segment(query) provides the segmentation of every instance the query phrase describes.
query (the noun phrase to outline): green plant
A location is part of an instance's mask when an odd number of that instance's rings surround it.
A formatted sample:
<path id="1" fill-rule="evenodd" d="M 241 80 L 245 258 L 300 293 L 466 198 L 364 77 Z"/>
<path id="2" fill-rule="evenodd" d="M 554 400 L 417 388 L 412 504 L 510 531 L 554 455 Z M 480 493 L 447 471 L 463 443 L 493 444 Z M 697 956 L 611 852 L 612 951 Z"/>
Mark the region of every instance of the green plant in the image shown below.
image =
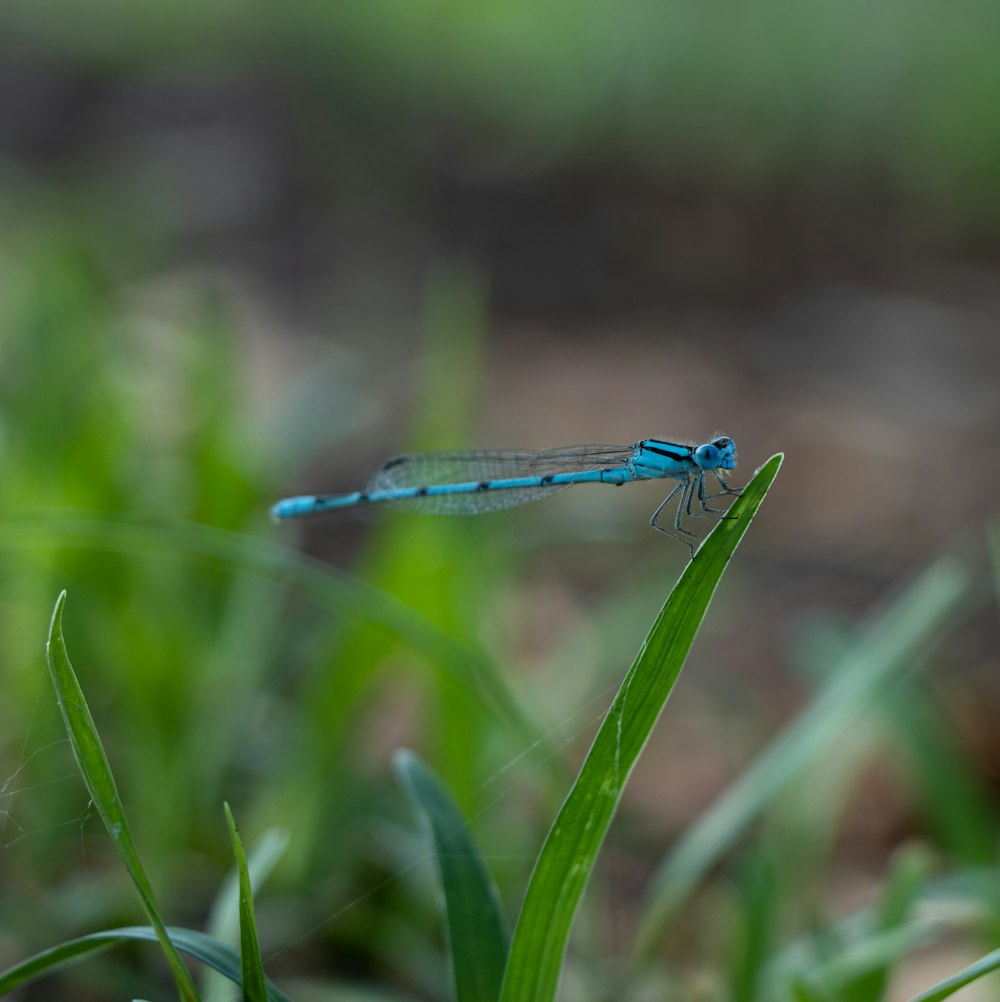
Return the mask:
<path id="1" fill-rule="evenodd" d="M 450 923 L 456 996 L 464 1001 L 499 996 L 504 999 L 553 997 L 572 920 L 628 776 L 671 691 L 723 571 L 779 469 L 781 457 L 775 457 L 762 468 L 686 568 L 643 645 L 600 730 L 586 762 L 541 851 L 508 954 L 495 894 L 470 842 L 464 841 L 466 865 L 455 867 L 448 851 L 450 829 L 460 830 L 446 793 L 411 759 L 400 760 L 400 772 L 416 802 L 424 809 L 436 837 L 449 915 L 467 917 Z M 76 760 L 92 799 L 137 890 L 151 925 L 147 935 L 155 936 L 164 951 L 184 1001 L 198 998 L 195 987 L 176 950 L 181 945 L 234 980 L 238 980 L 225 946 L 191 930 L 168 931 L 160 915 L 98 733 L 66 651 L 62 628 L 65 591 L 56 603 L 47 650 L 51 676 Z M 227 815 L 240 875 L 242 985 L 247 998 L 279 997 L 275 988 L 266 989 L 256 936 L 246 859 L 227 805 Z M 48 970 L 84 953 L 142 933 L 111 930 L 61 946 L 22 964 L 0 978 L 0 991 L 14 987 L 30 976 Z"/>
<path id="2" fill-rule="evenodd" d="M 512 937 L 508 937 L 500 895 L 465 816 L 446 785 L 411 752 L 397 755 L 397 773 L 428 829 L 442 894 L 455 1002 L 552 1000 L 563 969 L 571 926 L 629 774 L 671 692 L 721 575 L 779 469 L 780 456 L 764 465 L 682 575 L 655 622 L 610 707 L 577 778 L 554 821 L 538 857 Z M 651 942 L 663 932 L 664 922 L 747 827 L 863 713 L 885 701 L 891 706 L 913 682 L 913 669 L 929 637 L 939 635 L 968 591 L 968 577 L 960 565 L 945 561 L 930 569 L 843 649 L 826 688 L 698 822 L 672 852 L 650 890 L 650 904 L 635 944 L 646 965 L 635 966 L 633 979 L 638 986 L 650 979 Z M 780 849 L 766 855 L 766 841 L 745 860 L 739 885 L 745 904 L 745 938 L 732 974 L 732 997 L 750 1002 L 791 997 L 842 1002 L 874 1002 L 883 997 L 896 964 L 909 953 L 963 926 L 975 930 L 983 918 L 929 917 L 927 904 L 944 897 L 973 902 L 963 882 L 967 877 L 989 902 L 993 893 L 970 864 L 944 879 L 935 873 L 934 856 L 917 845 L 900 852 L 891 870 L 881 902 L 782 947 L 776 928 L 790 892 L 781 875 Z M 0 974 L 0 993 L 127 941 L 159 942 L 183 999 L 195 1000 L 199 993 L 179 954 L 186 953 L 241 987 L 246 999 L 279 1001 L 287 997 L 266 979 L 257 935 L 252 892 L 253 857 L 248 861 L 228 805 L 224 805 L 235 862 L 236 881 L 219 894 L 238 918 L 239 950 L 216 936 L 165 924 L 140 857 L 108 759 L 68 655 L 63 635 L 64 592 L 55 605 L 47 650 L 50 673 L 70 743 L 92 801 L 138 893 L 151 925 L 118 928 L 73 938 L 33 956 Z M 1000 951 L 991 951 L 961 972 L 920 993 L 913 1002 L 936 1002 L 1000 967 Z M 256 870 L 268 870 L 281 850 L 270 835 L 260 845 Z M 280 562 L 261 566 L 268 574 L 283 566 Z M 968 824 L 989 823 L 970 813 Z M 218 915 L 212 926 L 227 925 Z"/>

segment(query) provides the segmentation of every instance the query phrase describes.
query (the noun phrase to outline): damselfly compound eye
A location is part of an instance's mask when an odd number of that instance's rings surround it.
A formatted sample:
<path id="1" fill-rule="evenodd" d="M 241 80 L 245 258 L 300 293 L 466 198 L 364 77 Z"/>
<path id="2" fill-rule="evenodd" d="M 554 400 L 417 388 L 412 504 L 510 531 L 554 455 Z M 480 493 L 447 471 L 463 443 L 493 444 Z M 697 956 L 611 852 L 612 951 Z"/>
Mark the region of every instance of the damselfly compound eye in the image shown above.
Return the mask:
<path id="1" fill-rule="evenodd" d="M 717 468 L 721 461 L 721 451 L 714 445 L 705 444 L 700 446 L 695 450 L 693 458 L 699 467 L 703 469 L 709 470 Z"/>

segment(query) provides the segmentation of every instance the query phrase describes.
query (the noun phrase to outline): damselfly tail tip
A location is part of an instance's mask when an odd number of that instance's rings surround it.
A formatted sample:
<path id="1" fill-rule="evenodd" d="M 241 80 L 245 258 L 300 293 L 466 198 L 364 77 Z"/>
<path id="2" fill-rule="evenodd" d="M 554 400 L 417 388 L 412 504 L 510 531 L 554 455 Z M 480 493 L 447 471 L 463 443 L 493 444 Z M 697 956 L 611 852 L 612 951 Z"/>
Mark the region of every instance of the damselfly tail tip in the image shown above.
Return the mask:
<path id="1" fill-rule="evenodd" d="M 295 518 L 302 514 L 301 498 L 284 498 L 275 503 L 270 509 L 269 514 L 272 522 L 279 523 Z"/>

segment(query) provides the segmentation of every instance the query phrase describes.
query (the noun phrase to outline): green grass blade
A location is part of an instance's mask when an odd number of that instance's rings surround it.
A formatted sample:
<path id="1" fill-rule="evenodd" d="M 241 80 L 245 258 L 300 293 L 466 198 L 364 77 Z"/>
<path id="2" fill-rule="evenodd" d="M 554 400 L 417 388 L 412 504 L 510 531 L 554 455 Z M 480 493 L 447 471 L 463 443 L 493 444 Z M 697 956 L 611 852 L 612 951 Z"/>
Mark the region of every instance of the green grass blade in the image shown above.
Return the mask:
<path id="1" fill-rule="evenodd" d="M 34 955 L 0 974 L 0 995 L 7 994 L 37 977 L 52 973 L 89 955 L 93 955 L 124 942 L 137 941 L 159 942 L 160 931 L 150 927 L 138 926 L 106 930 L 68 941 Z M 202 962 L 238 985 L 241 981 L 240 957 L 233 948 L 200 932 L 178 927 L 167 927 L 165 931 L 173 945 L 180 951 Z M 268 982 L 266 997 L 269 1002 L 290 1002 L 287 996 Z"/>
<path id="2" fill-rule="evenodd" d="M 473 839 L 466 820 L 443 784 L 409 751 L 400 751 L 395 757 L 394 763 L 397 774 L 409 797 L 430 828 L 444 899 L 449 948 L 451 956 L 455 1002 L 494 1002 L 498 999 L 507 955 L 507 935 L 498 893 Z"/>
<path id="3" fill-rule="evenodd" d="M 860 998 L 884 999 L 887 995 L 860 995 L 854 986 L 861 984 L 863 990 L 867 991 L 869 980 L 879 977 L 906 956 L 925 947 L 942 936 L 943 928 L 939 921 L 919 920 L 874 932 L 858 942 L 844 947 L 836 957 L 826 961 L 817 961 L 806 970 L 798 970 L 792 974 L 793 979 L 809 976 L 836 996 L 839 1002 L 856 1002 Z"/>
<path id="4" fill-rule="evenodd" d="M 872 938 L 888 938 L 894 935 L 904 936 L 907 923 L 916 901 L 931 870 L 932 862 L 930 854 L 922 845 L 905 846 L 895 855 L 885 892 L 877 912 Z M 885 998 L 894 962 L 898 958 L 890 955 L 853 979 L 845 978 L 841 993 L 844 1002 L 878 1002 Z"/>
<path id="5" fill-rule="evenodd" d="M 825 991 L 822 986 L 806 975 L 800 974 L 790 986 L 791 996 L 798 1002 L 836 1002 L 833 996 Z"/>
<path id="6" fill-rule="evenodd" d="M 731 968 L 728 989 L 725 993 L 730 1002 L 756 1002 L 761 996 L 760 986 L 765 973 L 768 958 L 773 955 L 779 927 L 781 899 L 781 865 L 774 852 L 758 851 L 749 854 L 738 869 L 734 882 L 740 914 L 734 929 Z"/>
<path id="7" fill-rule="evenodd" d="M 1000 949 L 987 954 L 949 978 L 942 981 L 912 998 L 909 1002 L 937 1002 L 950 996 L 974 981 L 984 976 L 1000 969 Z"/>
<path id="8" fill-rule="evenodd" d="M 238 937 L 239 909 L 238 899 L 239 885 L 239 873 L 234 867 L 222 882 L 216 895 L 206 923 L 206 929 L 210 935 L 224 942 L 235 942 Z M 251 886 L 257 892 L 277 865 L 289 845 L 289 833 L 286 829 L 275 826 L 266 830 L 249 852 L 247 857 Z"/>
<path id="9" fill-rule="evenodd" d="M 90 956 L 104 951 L 128 938 L 119 936 L 116 930 L 87 935 L 81 938 L 68 941 L 33 955 L 0 973 L 0 995 L 4 995 L 15 990 L 37 978 L 54 972 Z"/>
<path id="10" fill-rule="evenodd" d="M 246 1002 L 265 1002 L 267 996 L 266 981 L 257 933 L 251 883 L 245 850 L 229 805 L 225 802 L 224 809 L 239 877 L 240 951 L 243 995 Z"/>
<path id="11" fill-rule="evenodd" d="M 668 698 L 724 570 L 778 472 L 783 456 L 773 456 L 758 472 L 729 511 L 733 518 L 720 520 L 682 574 L 663 607 L 616 696 L 574 784 L 546 838 L 532 874 L 514 934 L 501 997 L 504 1002 L 547 1002 L 554 997 L 573 918 L 629 775 Z"/>
<path id="12" fill-rule="evenodd" d="M 988 781 L 963 747 L 965 736 L 942 710 L 938 693 L 932 685 L 905 685 L 895 689 L 880 711 L 904 762 L 903 769 L 911 777 L 913 806 L 921 817 L 921 823 L 938 848 L 953 864 L 990 865 L 996 860 L 996 835 L 1000 820 L 1000 808 Z"/>
<path id="13" fill-rule="evenodd" d="M 957 936 L 977 936 L 994 917 L 999 878 L 995 867 L 970 868 L 936 877 L 929 876 L 933 858 L 921 845 L 905 846 L 893 868 L 881 902 L 862 908 L 800 936 L 785 945 L 770 963 L 764 999 L 785 999 L 796 981 L 807 977 L 810 984 L 820 983 L 841 1002 L 853 996 L 850 988 L 878 970 L 891 967 L 909 954 L 942 941 L 954 941 Z"/>
<path id="14" fill-rule="evenodd" d="M 156 933 L 174 976 L 180 996 L 186 1002 L 198 999 L 198 994 L 192 978 L 167 934 L 155 903 L 152 887 L 146 875 L 133 838 L 107 757 L 85 698 L 69 659 L 62 632 L 62 617 L 66 594 L 64 590 L 58 597 L 53 614 L 46 651 L 49 668 L 59 706 L 75 757 L 92 800 L 138 892 L 144 909 Z"/>
<path id="15" fill-rule="evenodd" d="M 771 743 L 733 784 L 706 810 L 667 857 L 653 881 L 636 938 L 636 953 L 648 957 L 665 927 L 690 891 L 784 787 L 830 749 L 835 738 L 861 713 L 891 677 L 918 659 L 942 634 L 942 626 L 951 619 L 970 588 L 970 574 L 964 566 L 950 559 L 933 564 L 866 632 L 857 645 L 846 653 L 832 674 L 833 681 L 806 710 Z"/>
<path id="16" fill-rule="evenodd" d="M 389 594 L 353 576 L 285 546 L 243 534 L 193 522 L 169 521 L 128 514 L 91 516 L 75 511 L 0 516 L 0 549 L 23 549 L 58 542 L 106 551 L 137 554 L 147 561 L 151 555 L 195 557 L 239 568 L 297 588 L 337 612 L 363 623 L 375 623 L 425 657 L 426 663 L 454 681 L 510 726 L 521 742 L 533 746 L 540 762 L 549 762 L 542 733 L 519 702 L 494 663 L 480 649 L 451 636 Z"/>
<path id="17" fill-rule="evenodd" d="M 206 923 L 206 931 L 211 937 L 230 945 L 238 941 L 240 932 L 240 874 L 235 865 L 219 887 Z M 273 827 L 266 830 L 249 852 L 247 860 L 247 869 L 250 879 L 251 890 L 258 890 L 273 870 L 288 846 L 289 835 L 286 829 Z M 202 995 L 205 1002 L 230 1002 L 232 991 L 226 980 L 210 971 L 202 981 Z"/>

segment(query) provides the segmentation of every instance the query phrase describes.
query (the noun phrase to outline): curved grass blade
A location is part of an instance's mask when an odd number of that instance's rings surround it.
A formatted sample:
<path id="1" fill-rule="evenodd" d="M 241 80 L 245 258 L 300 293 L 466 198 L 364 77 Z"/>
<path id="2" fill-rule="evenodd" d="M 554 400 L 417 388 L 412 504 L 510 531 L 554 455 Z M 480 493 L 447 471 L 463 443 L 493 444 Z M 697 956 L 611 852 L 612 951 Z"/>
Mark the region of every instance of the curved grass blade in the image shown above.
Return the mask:
<path id="1" fill-rule="evenodd" d="M 770 1000 L 787 998 L 796 982 L 820 983 L 834 994 L 854 997 L 852 983 L 881 968 L 888 968 L 914 951 L 963 935 L 978 935 L 994 916 L 999 877 L 994 866 L 975 867 L 937 877 L 929 877 L 932 859 L 920 845 L 905 847 L 889 878 L 889 885 L 880 903 L 865 906 L 815 931 L 805 933 L 786 945 L 771 961 L 762 998 Z M 893 924 L 908 906 L 907 902 L 917 883 L 920 887 L 910 903 L 911 915 L 898 924 Z"/>
<path id="2" fill-rule="evenodd" d="M 224 809 L 239 877 L 240 952 L 243 995 L 245 1002 L 265 1002 L 267 997 L 266 980 L 256 927 L 253 896 L 245 850 L 229 805 L 225 802 Z"/>
<path id="3" fill-rule="evenodd" d="M 863 984 L 858 987 L 857 982 L 874 982 L 902 959 L 934 942 L 943 935 L 942 923 L 932 920 L 917 920 L 909 923 L 873 932 L 870 936 L 845 948 L 831 960 L 817 962 L 810 967 L 794 971 L 790 975 L 792 983 L 808 978 L 827 989 L 838 999 L 849 999 L 853 1002 L 871 998 L 881 1000 L 887 997 L 885 992 L 878 996 L 871 995 Z M 783 998 L 787 993 L 779 991 L 773 998 Z"/>
<path id="4" fill-rule="evenodd" d="M 948 935 L 946 924 L 935 918 L 918 918 L 908 923 L 868 934 L 858 941 L 838 947 L 836 955 L 826 960 L 813 949 L 802 964 L 780 971 L 773 971 L 761 996 L 764 1000 L 781 1000 L 792 997 L 840 1002 L 854 1002 L 869 996 L 856 990 L 855 982 L 875 976 L 912 954 L 927 947 Z M 879 999 L 888 997 L 884 993 Z"/>
<path id="5" fill-rule="evenodd" d="M 699 880 L 736 841 L 751 822 L 789 783 L 827 750 L 838 735 L 864 709 L 894 674 L 901 671 L 929 649 L 970 589 L 970 574 L 964 566 L 950 559 L 933 564 L 884 614 L 874 621 L 855 647 L 846 652 L 831 674 L 832 682 L 755 760 L 700 817 L 665 859 L 652 883 L 636 937 L 635 953 L 648 958 L 667 923 Z"/>
<path id="6" fill-rule="evenodd" d="M 127 941 L 159 942 L 159 931 L 147 926 L 135 926 L 102 931 L 68 941 L 34 955 L 0 974 L 0 995 L 5 994 L 40 976 L 52 973 L 73 963 Z M 232 947 L 200 932 L 179 927 L 166 927 L 165 931 L 173 945 L 181 952 L 204 963 L 238 985 L 241 981 L 240 957 Z M 266 998 L 270 1002 L 292 1002 L 287 996 L 268 982 Z"/>
<path id="7" fill-rule="evenodd" d="M 949 978 L 942 981 L 913 997 L 909 1002 L 938 1002 L 949 997 L 972 982 L 984 976 L 1000 969 L 1000 948 L 987 954 Z"/>
<path id="8" fill-rule="evenodd" d="M 719 521 L 688 565 L 664 605 L 617 694 L 571 790 L 551 828 L 537 860 L 514 933 L 501 996 L 502 1002 L 549 1002 L 555 995 L 571 924 L 628 777 L 676 681 L 726 565 L 751 522 L 779 470 L 783 457 L 778 453 L 760 469 L 730 509 L 730 518 Z"/>
<path id="9" fill-rule="evenodd" d="M 473 839 L 465 818 L 440 780 L 409 751 L 399 751 L 394 758 L 395 770 L 413 804 L 425 820 L 431 832 L 445 906 L 447 935 L 452 965 L 453 989 L 456 1002 L 494 1002 L 499 996 L 507 954 L 507 935 L 498 893 Z"/>
<path id="10" fill-rule="evenodd" d="M 60 512 L 34 513 L 28 516 L 6 515 L 0 518 L 0 548 L 22 548 L 58 540 L 65 544 L 140 555 L 147 560 L 151 552 L 175 558 L 180 554 L 234 566 L 295 587 L 342 614 L 379 625 L 424 656 L 432 669 L 442 671 L 514 730 L 519 741 L 537 750 L 538 760 L 559 776 L 540 730 L 513 693 L 494 663 L 479 649 L 454 638 L 392 596 L 347 573 L 284 546 L 212 526 L 124 514 L 102 517 Z"/>
<path id="11" fill-rule="evenodd" d="M 153 890 L 144 869 L 126 817 L 110 766 L 90 711 L 69 659 L 62 632 L 62 616 L 66 595 L 64 590 L 58 597 L 53 614 L 46 648 L 48 664 L 59 706 L 75 757 L 92 800 L 139 894 L 140 899 L 173 973 L 180 996 L 185 1002 L 199 998 L 191 975 L 168 936 L 155 902 Z"/>

